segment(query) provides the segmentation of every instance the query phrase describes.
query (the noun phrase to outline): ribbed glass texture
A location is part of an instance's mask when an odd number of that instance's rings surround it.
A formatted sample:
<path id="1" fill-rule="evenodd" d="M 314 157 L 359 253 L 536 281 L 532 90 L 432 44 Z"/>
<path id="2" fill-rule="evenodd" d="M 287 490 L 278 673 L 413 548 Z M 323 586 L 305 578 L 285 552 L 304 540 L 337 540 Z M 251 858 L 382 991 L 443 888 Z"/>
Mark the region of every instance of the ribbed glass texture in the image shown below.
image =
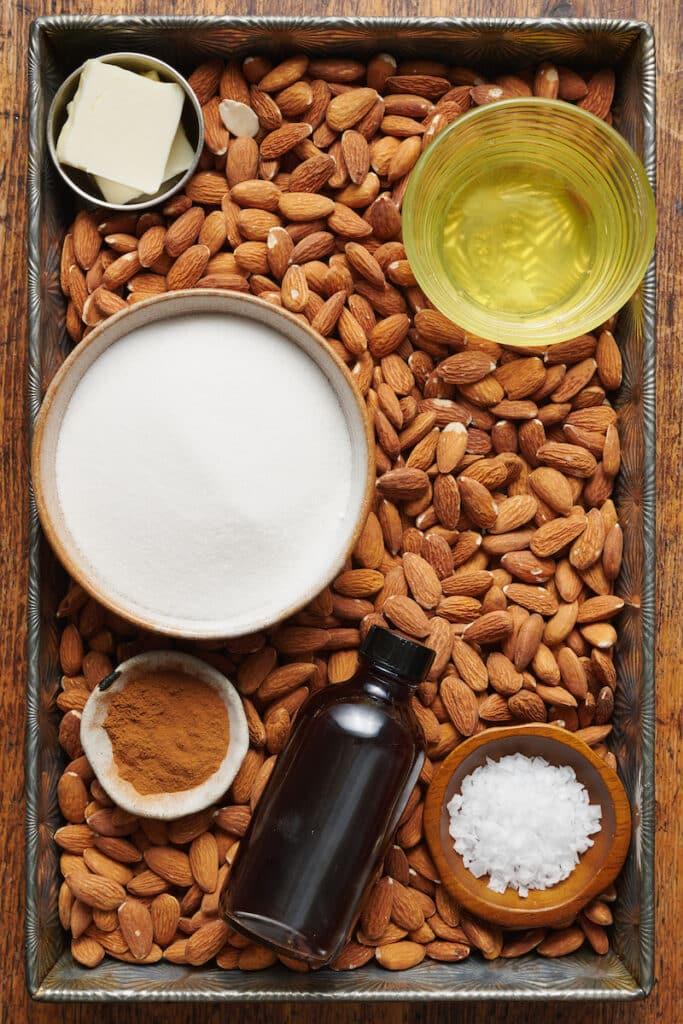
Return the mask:
<path id="1" fill-rule="evenodd" d="M 653 251 L 656 221 L 654 197 L 641 162 L 623 138 L 602 120 L 568 103 L 535 98 L 503 101 L 473 109 L 444 130 L 425 151 L 412 173 L 403 206 L 403 233 L 408 258 L 420 287 L 439 310 L 469 333 L 505 344 L 523 346 L 553 344 L 593 330 L 621 308 L 638 287 Z M 506 207 L 513 203 L 516 219 L 510 223 Z M 498 209 L 502 220 L 500 233 L 496 232 Z"/>

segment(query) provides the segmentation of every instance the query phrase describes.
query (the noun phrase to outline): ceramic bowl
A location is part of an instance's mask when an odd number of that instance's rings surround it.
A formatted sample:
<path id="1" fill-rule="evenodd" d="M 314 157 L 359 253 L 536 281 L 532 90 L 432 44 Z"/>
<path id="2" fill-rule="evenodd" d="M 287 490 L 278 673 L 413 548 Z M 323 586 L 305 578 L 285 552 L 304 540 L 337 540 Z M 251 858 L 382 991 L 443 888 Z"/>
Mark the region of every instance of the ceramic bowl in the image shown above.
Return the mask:
<path id="1" fill-rule="evenodd" d="M 102 322 L 72 351 L 55 376 L 46 393 L 36 425 L 32 454 L 32 477 L 38 513 L 47 538 L 66 570 L 101 604 L 142 628 L 169 635 L 209 639 L 234 637 L 272 626 L 303 608 L 341 571 L 357 540 L 370 508 L 375 476 L 372 438 L 363 401 L 347 368 L 316 332 L 290 313 L 251 296 L 215 290 L 194 290 L 169 293 L 142 301 Z M 347 504 L 334 535 L 334 541 L 323 560 L 304 567 L 294 565 L 285 571 L 293 574 L 296 568 L 296 583 L 286 599 L 264 592 L 262 603 L 237 615 L 224 613 L 218 607 L 210 620 L 154 610 L 123 592 L 125 581 L 104 580 L 79 548 L 68 527 L 59 500 L 56 466 L 57 444 L 62 421 L 76 387 L 90 367 L 111 345 L 146 325 L 176 317 L 197 317 L 203 314 L 242 317 L 267 326 L 281 335 L 283 344 L 295 345 L 320 368 L 339 404 L 350 436 L 351 466 Z M 121 394 L 121 409 L 124 416 L 126 395 Z M 233 438 L 232 443 L 245 444 L 245 437 Z M 281 538 L 286 553 L 287 536 Z"/>
<path id="2" fill-rule="evenodd" d="M 195 171 L 203 148 L 204 138 L 204 125 L 201 107 L 194 92 L 184 77 L 171 66 L 155 57 L 133 52 L 117 52 L 98 57 L 100 61 L 140 73 L 155 71 L 161 80 L 179 84 L 186 95 L 181 118 L 188 140 L 194 151 L 192 164 L 185 172 L 171 179 L 171 184 L 164 182 L 156 194 L 142 197 L 125 204 L 112 203 L 105 200 L 91 176 L 85 172 L 60 163 L 57 156 L 56 147 L 60 131 L 67 118 L 67 105 L 73 98 L 78 88 L 83 66 L 78 68 L 61 84 L 49 108 L 46 133 L 48 148 L 53 162 L 64 183 L 83 200 L 106 210 L 114 211 L 139 212 L 161 204 L 183 188 Z"/>
<path id="3" fill-rule="evenodd" d="M 82 713 L 80 734 L 84 751 L 101 785 L 118 806 L 134 815 L 165 820 L 173 819 L 203 810 L 219 800 L 226 793 L 241 765 L 249 746 L 248 727 L 241 699 L 233 685 L 218 670 L 197 658 L 175 651 L 153 651 L 136 656 L 118 666 L 110 677 L 92 691 Z M 217 694 L 225 706 L 229 729 L 229 742 L 225 754 L 216 770 L 202 782 L 188 789 L 171 792 L 140 793 L 121 773 L 114 759 L 112 747 L 105 725 L 112 698 L 130 683 L 145 677 L 170 672 L 179 673 L 202 682 Z M 150 731 L 149 748 L 154 749 L 155 735 Z"/>
<path id="4" fill-rule="evenodd" d="M 630 840 L 631 824 L 630 808 L 624 788 L 616 773 L 586 744 L 567 730 L 552 725 L 533 724 L 489 729 L 462 742 L 439 766 L 429 787 L 424 812 L 425 831 L 432 856 L 439 870 L 442 882 L 460 905 L 473 914 L 507 928 L 524 929 L 567 924 L 590 901 L 606 889 L 616 878 L 625 860 Z M 462 781 L 489 758 L 496 760 L 517 753 L 530 757 L 540 756 L 553 766 L 569 765 L 588 792 L 591 803 L 599 803 L 602 809 L 601 830 L 591 837 L 593 843 L 568 878 L 549 889 L 532 891 L 524 898 L 510 888 L 500 895 L 488 887 L 488 875 L 478 879 L 465 867 L 461 856 L 455 852 L 449 831 L 450 817 L 446 806 L 460 789 Z"/>

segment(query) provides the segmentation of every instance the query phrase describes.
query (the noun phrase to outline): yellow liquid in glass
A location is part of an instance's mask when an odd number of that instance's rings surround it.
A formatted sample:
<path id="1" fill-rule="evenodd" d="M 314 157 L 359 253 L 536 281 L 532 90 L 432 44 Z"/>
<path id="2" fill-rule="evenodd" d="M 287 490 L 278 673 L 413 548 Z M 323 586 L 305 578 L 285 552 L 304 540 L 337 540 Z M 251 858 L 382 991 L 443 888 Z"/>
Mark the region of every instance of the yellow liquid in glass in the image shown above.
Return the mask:
<path id="1" fill-rule="evenodd" d="M 442 248 L 443 264 L 455 288 L 467 295 L 469 300 L 489 310 L 521 316 L 541 313 L 570 301 L 590 269 L 595 249 L 595 226 L 589 210 L 561 175 L 527 164 L 507 164 L 480 172 L 456 193 L 446 211 Z"/>

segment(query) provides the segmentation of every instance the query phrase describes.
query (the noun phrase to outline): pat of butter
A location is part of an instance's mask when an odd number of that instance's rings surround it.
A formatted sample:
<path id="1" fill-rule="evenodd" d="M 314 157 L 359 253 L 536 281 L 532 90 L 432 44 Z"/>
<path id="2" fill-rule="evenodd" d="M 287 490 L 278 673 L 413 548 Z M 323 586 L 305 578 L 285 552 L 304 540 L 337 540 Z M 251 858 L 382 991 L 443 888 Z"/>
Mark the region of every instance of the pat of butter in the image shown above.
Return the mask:
<path id="1" fill-rule="evenodd" d="M 179 125 L 184 99 L 183 89 L 176 83 L 158 82 L 111 64 L 91 60 L 85 62 L 69 118 L 58 138 L 57 155 L 61 162 L 148 194 L 154 194 L 161 185 L 172 144 Z"/>
<path id="2" fill-rule="evenodd" d="M 194 152 L 186 136 L 184 128 L 180 124 L 174 138 L 163 176 L 163 184 L 188 169 L 191 165 L 194 157 Z M 146 194 L 140 190 L 128 187 L 103 176 L 95 175 L 95 180 L 104 198 L 108 202 L 118 204 L 125 204 Z"/>

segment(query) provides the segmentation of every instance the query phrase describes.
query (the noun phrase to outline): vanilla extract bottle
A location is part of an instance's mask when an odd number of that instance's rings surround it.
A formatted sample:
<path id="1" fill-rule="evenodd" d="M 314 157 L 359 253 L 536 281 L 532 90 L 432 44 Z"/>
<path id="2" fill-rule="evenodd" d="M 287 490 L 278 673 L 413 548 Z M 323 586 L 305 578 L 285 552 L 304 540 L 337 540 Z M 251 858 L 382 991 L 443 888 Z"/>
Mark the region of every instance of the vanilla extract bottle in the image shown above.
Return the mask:
<path id="1" fill-rule="evenodd" d="M 300 709 L 287 744 L 260 799 L 234 865 L 221 910 L 232 928 L 281 953 L 320 967 L 337 957 L 355 924 L 365 894 L 374 877 L 425 761 L 420 731 L 409 701 L 433 662 L 434 651 L 387 630 L 373 626 L 361 646 L 361 665 L 351 681 L 317 691 Z"/>

